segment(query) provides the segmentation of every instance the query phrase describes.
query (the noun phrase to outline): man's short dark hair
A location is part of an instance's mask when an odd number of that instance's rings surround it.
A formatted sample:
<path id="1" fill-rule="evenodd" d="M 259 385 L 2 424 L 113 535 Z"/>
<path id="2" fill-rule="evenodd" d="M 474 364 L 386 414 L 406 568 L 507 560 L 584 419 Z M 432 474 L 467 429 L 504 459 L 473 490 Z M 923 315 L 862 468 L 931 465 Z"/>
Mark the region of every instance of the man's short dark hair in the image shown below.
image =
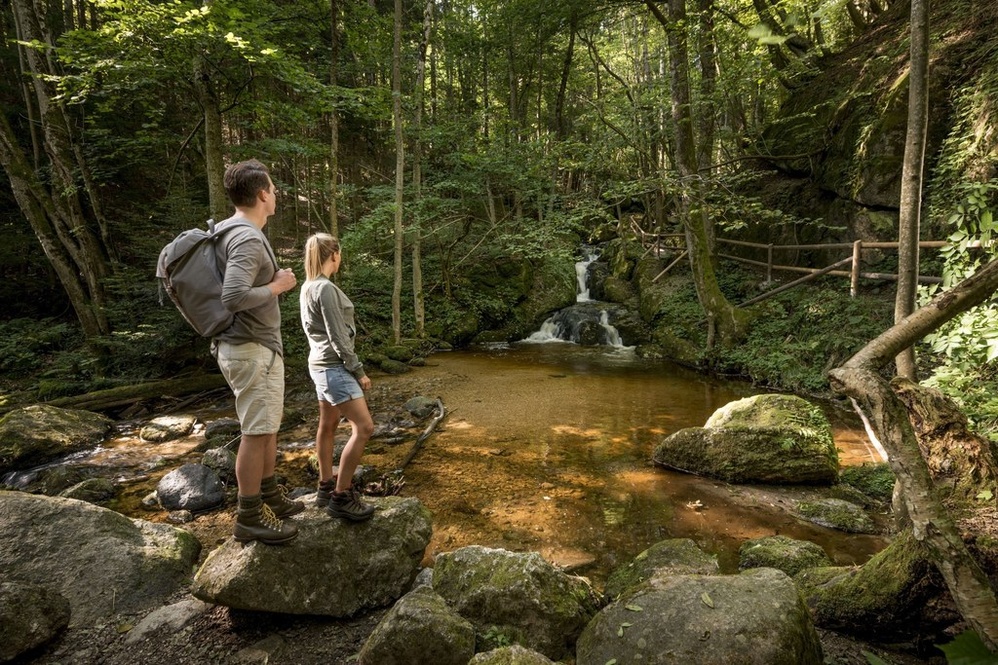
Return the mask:
<path id="1" fill-rule="evenodd" d="M 258 192 L 262 190 L 267 190 L 270 184 L 269 171 L 265 165 L 255 159 L 251 159 L 230 165 L 226 170 L 224 176 L 224 184 L 228 197 L 235 206 L 242 207 L 251 207 L 255 205 Z"/>

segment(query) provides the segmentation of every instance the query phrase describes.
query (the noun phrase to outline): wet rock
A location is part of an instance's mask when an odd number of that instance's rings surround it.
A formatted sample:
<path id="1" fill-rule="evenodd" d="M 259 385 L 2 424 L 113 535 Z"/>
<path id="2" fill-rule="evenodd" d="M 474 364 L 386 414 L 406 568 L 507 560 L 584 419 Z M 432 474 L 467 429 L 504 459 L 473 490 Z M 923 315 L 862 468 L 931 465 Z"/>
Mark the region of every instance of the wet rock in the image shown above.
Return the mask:
<path id="1" fill-rule="evenodd" d="M 468 663 L 468 665 L 555 665 L 552 661 L 542 654 L 518 645 L 512 645 L 477 654 Z"/>
<path id="2" fill-rule="evenodd" d="M 233 655 L 230 661 L 231 665 L 268 665 L 280 652 L 285 647 L 286 643 L 283 637 L 277 634 L 273 634 L 263 639 L 258 641 L 252 645 L 237 652 Z"/>
<path id="3" fill-rule="evenodd" d="M 705 553 L 690 539 L 668 539 L 655 544 L 637 555 L 631 562 L 612 572 L 606 583 L 605 594 L 611 599 L 615 599 L 628 590 L 657 574 L 669 575 L 684 574 L 696 574 L 709 575 L 718 573 L 719 569 L 716 557 Z"/>
<path id="4" fill-rule="evenodd" d="M 224 487 L 216 473 L 208 467 L 201 464 L 186 464 L 164 476 L 157 485 L 156 493 L 161 506 L 168 510 L 182 510 L 199 511 L 217 507 L 225 503 Z"/>
<path id="5" fill-rule="evenodd" d="M 47 643 L 61 633 L 68 626 L 70 619 L 70 604 L 64 597 L 46 586 L 13 582 L 0 583 L 0 662 L 7 662 L 24 653 Z"/>
<path id="6" fill-rule="evenodd" d="M 12 411 L 0 419 L 0 472 L 29 468 L 53 461 L 65 455 L 95 446 L 106 438 L 113 424 L 111 420 L 102 415 L 87 411 L 63 409 L 46 405 L 35 405 Z"/>
<path id="7" fill-rule="evenodd" d="M 206 439 L 223 438 L 230 440 L 241 435 L 241 430 L 239 421 L 235 419 L 227 418 L 210 421 L 206 424 L 204 434 Z"/>
<path id="8" fill-rule="evenodd" d="M 35 493 L 41 493 L 51 496 L 55 496 L 67 489 L 88 479 L 92 471 L 81 467 L 64 464 L 48 467 L 40 470 L 38 474 L 25 490 Z"/>
<path id="9" fill-rule="evenodd" d="M 678 431 L 661 442 L 653 454 L 653 460 L 662 466 L 737 483 L 812 484 L 831 484 L 838 479 L 838 458 L 829 422 L 819 408 L 796 396 L 768 394 L 746 398 L 729 403 L 714 413 L 703 428 L 688 428 Z"/>
<path id="10" fill-rule="evenodd" d="M 127 518 L 113 511 L 80 501 L 0 491 L 0 542 L 17 545 L 0 547 L 0 567 L 8 581 L 47 585 L 66 597 L 72 609 L 71 625 L 85 625 L 116 612 L 135 612 L 159 605 L 187 579 L 200 551 L 200 543 L 191 534 L 170 526 Z"/>
<path id="11" fill-rule="evenodd" d="M 810 502 L 801 502 L 798 507 L 798 512 L 800 516 L 809 521 L 819 525 L 851 533 L 860 533 L 869 534 L 876 533 L 877 529 L 871 518 L 864 511 L 860 506 L 840 499 L 828 498 Z"/>
<path id="12" fill-rule="evenodd" d="M 473 623 L 480 635 L 491 632 L 505 635 L 512 641 L 538 651 L 553 659 L 560 659 L 570 654 L 573 645 L 587 622 L 594 616 L 601 600 L 584 579 L 570 576 L 558 570 L 536 553 L 514 553 L 505 550 L 471 546 L 438 555 L 434 563 L 433 588 L 461 615 Z"/>
<path id="13" fill-rule="evenodd" d="M 113 481 L 105 478 L 92 478 L 81 482 L 65 490 L 58 495 L 61 497 L 75 499 L 92 503 L 101 503 L 112 499 L 117 493 L 117 487 Z"/>
<path id="14" fill-rule="evenodd" d="M 144 497 L 141 502 L 142 507 L 147 510 L 159 510 L 163 507 L 159 503 L 158 497 L 156 491 L 152 491 Z"/>
<path id="15" fill-rule="evenodd" d="M 362 610 L 386 606 L 398 599 L 411 587 L 432 531 L 429 511 L 417 499 L 393 497 L 364 498 L 377 506 L 377 511 L 370 521 L 357 524 L 329 518 L 323 509 L 314 508 L 314 496 L 306 498 L 307 511 L 293 518 L 299 525 L 299 537 L 284 546 L 269 546 L 254 542 L 242 544 L 229 540 L 210 554 L 195 576 L 192 592 L 198 599 L 239 609 L 286 613 L 349 617 Z"/>
<path id="16" fill-rule="evenodd" d="M 167 516 L 167 522 L 174 524 L 185 524 L 194 520 L 194 516 L 192 512 L 188 510 L 179 510 L 175 511 L 171 511 Z"/>
<path id="17" fill-rule="evenodd" d="M 181 438 L 190 434 L 196 422 L 196 417 L 191 415 L 180 415 L 178 416 L 163 416 L 155 418 L 142 427 L 139 434 L 142 440 L 155 443 L 161 443 Z"/>
<path id="18" fill-rule="evenodd" d="M 435 413 L 437 407 L 435 399 L 423 396 L 417 396 L 408 400 L 404 406 L 405 410 L 417 419 L 423 419 Z"/>
<path id="19" fill-rule="evenodd" d="M 739 550 L 739 569 L 762 568 L 774 568 L 782 571 L 792 577 L 803 569 L 830 566 L 834 563 L 819 545 L 810 541 L 798 540 L 779 535 L 750 540 L 742 544 Z"/>
<path id="20" fill-rule="evenodd" d="M 820 665 L 823 661 L 818 637 L 806 608 L 789 577 L 774 569 L 755 569 L 739 575 L 702 576 L 698 575 L 655 576 L 625 594 L 598 614 L 586 628 L 577 643 L 576 665 L 604 665 L 612 660 L 621 663 L 648 662 L 673 662 L 688 665 L 715 665 L 719 663 L 740 663 L 766 665 Z"/>
<path id="21" fill-rule="evenodd" d="M 235 479 L 236 453 L 222 447 L 207 450 L 202 457 L 202 464 L 216 472 L 220 478 L 230 481 Z"/>
<path id="22" fill-rule="evenodd" d="M 423 586 L 412 591 L 396 603 L 373 631 L 361 650 L 358 661 L 359 665 L 466 665 L 475 654 L 475 631 L 472 624 L 448 607 L 445 601 L 429 587 Z"/>

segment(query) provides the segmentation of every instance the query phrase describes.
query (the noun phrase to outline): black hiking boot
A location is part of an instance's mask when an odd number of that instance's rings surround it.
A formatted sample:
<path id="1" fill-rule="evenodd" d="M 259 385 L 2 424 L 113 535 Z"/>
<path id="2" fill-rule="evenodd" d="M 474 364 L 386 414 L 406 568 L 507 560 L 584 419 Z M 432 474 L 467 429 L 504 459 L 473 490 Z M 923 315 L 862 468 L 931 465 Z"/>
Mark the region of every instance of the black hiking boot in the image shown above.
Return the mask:
<path id="1" fill-rule="evenodd" d="M 370 519 L 375 511 L 375 506 L 364 503 L 359 499 L 359 495 L 352 489 L 341 492 L 332 490 L 326 511 L 329 516 L 343 518 L 354 522 L 358 522 Z"/>
<path id="2" fill-rule="evenodd" d="M 328 506 L 331 496 L 335 490 L 336 480 L 335 475 L 330 481 L 319 482 L 315 502 L 316 506 L 322 508 Z"/>
<path id="3" fill-rule="evenodd" d="M 250 497 L 238 496 L 239 503 L 234 531 L 234 539 L 238 542 L 248 542 L 257 540 L 265 544 L 272 545 L 284 544 L 294 539 L 298 534 L 298 526 L 293 522 L 285 522 L 275 516 L 271 508 L 262 499 L 260 494 Z"/>
<path id="4" fill-rule="evenodd" d="M 261 485 L 261 496 L 263 501 L 272 511 L 275 516 L 282 519 L 295 515 L 305 510 L 305 504 L 301 501 L 291 501 L 286 498 L 287 491 L 285 487 L 277 484 L 275 476 L 271 476 L 262 480 Z"/>

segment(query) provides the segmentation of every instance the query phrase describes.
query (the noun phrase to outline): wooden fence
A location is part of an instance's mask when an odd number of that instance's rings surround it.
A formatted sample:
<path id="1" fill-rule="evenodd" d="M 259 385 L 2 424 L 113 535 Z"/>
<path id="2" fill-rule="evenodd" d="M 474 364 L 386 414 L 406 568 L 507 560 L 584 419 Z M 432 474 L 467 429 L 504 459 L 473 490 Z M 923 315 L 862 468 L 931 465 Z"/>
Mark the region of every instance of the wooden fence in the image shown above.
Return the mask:
<path id="1" fill-rule="evenodd" d="M 766 270 L 766 282 L 773 282 L 773 271 L 805 273 L 806 276 L 740 304 L 749 305 L 823 275 L 829 275 L 850 278 L 850 296 L 857 296 L 860 278 L 896 281 L 899 277 L 894 273 L 865 272 L 861 270 L 861 258 L 863 250 L 897 250 L 899 242 L 865 242 L 860 240 L 850 243 L 791 244 L 784 245 L 757 243 L 717 238 L 716 244 L 755 249 L 765 252 L 766 261 L 754 260 L 730 254 L 718 253 L 719 257 Z M 815 268 L 774 264 L 774 252 L 784 250 L 838 250 L 850 250 L 850 255 L 823 268 Z M 654 251 L 658 256 L 664 250 L 681 250 L 675 259 L 652 280 L 657 281 L 686 256 L 685 235 L 676 233 L 664 234 L 647 233 L 634 222 L 632 229 L 646 249 L 644 255 Z M 919 249 L 938 249 L 947 245 L 947 241 L 919 241 Z M 941 277 L 918 275 L 918 282 L 923 284 L 942 283 Z"/>

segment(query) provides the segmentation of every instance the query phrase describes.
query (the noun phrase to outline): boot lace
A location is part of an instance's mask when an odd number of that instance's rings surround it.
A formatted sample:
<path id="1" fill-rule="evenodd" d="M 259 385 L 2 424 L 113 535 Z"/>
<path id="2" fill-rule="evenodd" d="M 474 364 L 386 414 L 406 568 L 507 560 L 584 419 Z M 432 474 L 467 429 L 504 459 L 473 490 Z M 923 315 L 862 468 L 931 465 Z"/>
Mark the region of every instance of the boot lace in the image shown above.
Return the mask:
<path id="1" fill-rule="evenodd" d="M 272 509 L 267 504 L 263 504 L 261 511 L 260 522 L 269 529 L 280 532 L 283 527 L 283 522 L 279 519 L 276 516 Z"/>

